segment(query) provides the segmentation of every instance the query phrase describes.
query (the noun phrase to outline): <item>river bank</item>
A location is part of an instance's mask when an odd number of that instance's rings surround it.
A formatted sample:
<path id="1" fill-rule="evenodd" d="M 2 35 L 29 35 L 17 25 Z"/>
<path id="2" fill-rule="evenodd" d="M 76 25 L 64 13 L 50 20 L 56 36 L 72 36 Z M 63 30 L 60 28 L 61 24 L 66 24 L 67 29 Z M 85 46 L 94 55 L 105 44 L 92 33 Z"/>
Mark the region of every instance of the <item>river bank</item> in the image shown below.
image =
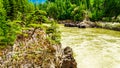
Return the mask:
<path id="1" fill-rule="evenodd" d="M 93 22 L 89 20 L 77 21 L 68 20 L 64 20 L 62 21 L 58 21 L 58 23 L 63 24 L 64 24 L 64 26 L 68 27 L 72 27 L 85 28 L 100 28 L 113 30 L 120 31 L 120 23 L 118 22 L 103 22 L 97 21 L 99 22 Z"/>
<path id="2" fill-rule="evenodd" d="M 96 22 L 95 25 L 96 23 L 96 27 L 101 28 L 113 30 L 120 31 L 120 23 L 116 22 L 111 23 L 113 22 Z"/>

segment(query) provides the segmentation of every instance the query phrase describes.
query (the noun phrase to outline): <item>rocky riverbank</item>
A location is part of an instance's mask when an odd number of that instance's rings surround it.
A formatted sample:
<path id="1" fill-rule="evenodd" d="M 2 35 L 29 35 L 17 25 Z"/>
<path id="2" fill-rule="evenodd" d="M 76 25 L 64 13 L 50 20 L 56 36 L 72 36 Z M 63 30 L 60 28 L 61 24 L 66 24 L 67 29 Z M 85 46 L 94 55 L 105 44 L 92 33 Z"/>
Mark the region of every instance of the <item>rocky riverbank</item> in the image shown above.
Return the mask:
<path id="1" fill-rule="evenodd" d="M 76 21 L 76 22 L 68 20 L 62 21 L 60 21 L 58 22 L 64 24 L 65 27 L 72 27 L 85 28 L 94 28 L 95 27 L 95 23 L 94 23 L 89 20 L 86 20 L 86 19 L 82 21 Z"/>
<path id="2" fill-rule="evenodd" d="M 82 21 L 77 21 L 75 22 L 70 20 L 66 20 L 64 21 L 60 21 L 58 22 L 64 24 L 65 27 L 72 27 L 85 28 L 101 28 L 113 30 L 120 31 L 120 23 L 118 21 L 117 23 L 115 22 L 111 23 L 113 22 L 91 22 L 90 20 L 86 21 L 88 20 L 84 20 L 81 22 Z"/>
<path id="3" fill-rule="evenodd" d="M 120 23 L 116 22 L 111 23 L 113 22 L 97 22 L 95 23 L 97 28 L 101 28 L 113 30 L 120 31 Z"/>
<path id="4" fill-rule="evenodd" d="M 69 47 L 68 47 L 64 49 L 62 49 L 60 44 L 51 44 L 51 42 L 47 39 L 47 35 L 45 31 L 39 28 L 38 29 L 34 28 L 29 28 L 28 30 L 24 30 L 23 29 L 22 34 L 18 35 L 16 40 L 12 48 L 11 46 L 11 49 L 7 49 L 9 50 L 3 52 L 3 56 L 0 57 L 0 68 L 76 68 L 76 64 L 77 65 L 73 56 L 72 49 Z"/>

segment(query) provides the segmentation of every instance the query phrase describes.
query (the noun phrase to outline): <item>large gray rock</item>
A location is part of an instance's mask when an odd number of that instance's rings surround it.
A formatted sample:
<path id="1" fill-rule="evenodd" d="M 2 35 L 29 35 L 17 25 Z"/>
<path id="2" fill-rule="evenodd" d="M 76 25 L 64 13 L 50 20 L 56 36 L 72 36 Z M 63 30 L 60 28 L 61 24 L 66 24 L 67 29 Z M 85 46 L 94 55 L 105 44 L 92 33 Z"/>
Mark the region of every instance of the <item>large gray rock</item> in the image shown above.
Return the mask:
<path id="1" fill-rule="evenodd" d="M 92 21 L 83 20 L 83 22 L 79 23 L 78 26 L 80 28 L 91 28 L 95 27 L 95 23 L 91 22 Z"/>

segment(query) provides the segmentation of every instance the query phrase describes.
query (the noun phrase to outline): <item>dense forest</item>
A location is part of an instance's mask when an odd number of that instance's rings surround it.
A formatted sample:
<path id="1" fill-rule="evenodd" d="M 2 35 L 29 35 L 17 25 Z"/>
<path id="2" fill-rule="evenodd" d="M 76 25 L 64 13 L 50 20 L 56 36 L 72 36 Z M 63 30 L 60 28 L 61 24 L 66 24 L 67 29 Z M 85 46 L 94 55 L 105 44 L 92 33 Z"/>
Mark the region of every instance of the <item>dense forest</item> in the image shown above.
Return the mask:
<path id="1" fill-rule="evenodd" d="M 59 55 L 57 55 L 57 59 L 56 60 L 52 58 L 55 57 L 56 57 L 56 53 L 62 55 L 59 52 L 60 49 L 62 44 L 61 43 L 61 33 L 59 29 L 59 21 L 65 21 L 65 23 L 61 23 L 67 25 L 68 21 L 67 23 L 66 20 L 70 20 L 70 24 L 74 24 L 79 27 L 78 25 L 82 25 L 79 23 L 85 20 L 85 19 L 89 19 L 89 22 L 87 21 L 87 25 L 90 21 L 90 25 L 96 27 L 100 28 L 104 28 L 113 30 L 120 31 L 120 0 L 45 0 L 40 3 L 39 0 L 34 0 L 34 2 L 33 2 L 30 0 L 0 0 L 0 55 L 3 59 L 2 61 L 7 61 L 5 64 L 1 62 L 1 58 L 0 56 L 0 67 L 6 68 L 7 67 L 9 68 L 10 65 L 13 65 L 13 68 L 19 68 L 20 64 L 23 63 L 23 64 L 28 63 L 26 62 L 33 64 L 33 68 L 37 68 L 37 65 L 42 64 L 40 65 L 44 68 L 49 68 L 49 66 L 52 64 L 56 67 L 50 67 L 51 68 L 61 68 L 59 61 L 60 61 Z M 12 59 L 9 59 L 11 61 L 8 61 L 7 57 L 4 56 L 7 55 L 8 52 L 6 50 L 7 48 L 10 53 L 10 51 L 14 52 L 12 54 Z M 43 53 L 36 56 L 35 55 L 37 54 L 33 54 L 32 50 L 38 53 L 37 51 L 42 51 Z M 72 68 L 76 68 L 76 65 L 75 60 L 73 60 L 74 63 L 69 62 L 71 63 L 69 65 L 75 64 L 75 66 Z M 65 66 L 64 63 L 62 64 L 64 65 L 62 68 L 69 68 L 69 66 L 67 67 L 63 67 Z M 73 54 L 71 51 L 71 55 L 73 59 Z M 25 55 L 24 56 L 24 51 L 27 54 Z M 39 64 L 38 61 L 42 61 Z M 51 62 L 49 65 L 48 62 L 51 61 Z M 23 65 L 23 68 L 27 66 Z M 55 49 L 58 49 L 58 51 L 56 50 L 55 52 Z M 25 59 L 26 55 L 28 57 Z M 24 63 L 23 62 L 23 61 L 27 61 Z M 42 58 L 40 59 L 38 60 L 38 58 Z M 31 59 L 35 59 L 34 61 Z M 68 49 L 70 49 L 69 46 Z M 53 62 L 55 63 L 53 64 L 52 61 Z M 86 23 L 82 23 L 85 24 L 86 24 Z M 10 45 L 10 50 L 9 48 Z M 20 57 L 22 58 L 18 58 L 19 57 Z M 115 21 L 115 25 L 114 23 Z M 12 46 L 12 50 L 11 49 Z M 23 47 L 23 51 L 22 49 Z M 29 54 L 30 52 L 30 56 Z"/>
<path id="2" fill-rule="evenodd" d="M 101 21 L 99 20 L 106 21 L 120 21 L 116 18 L 119 16 L 120 12 L 119 9 L 120 11 L 120 5 L 119 7 L 120 1 L 118 0 L 114 0 L 116 1 L 110 0 L 96 0 L 98 1 L 94 0 L 73 0 L 75 1 L 71 0 L 49 0 L 43 4 L 41 4 L 39 5 L 39 9 L 44 10 L 47 12 L 49 17 L 53 17 L 54 19 L 61 20 L 71 19 L 75 21 L 79 21 L 84 19 L 82 18 L 84 18 L 86 14 L 92 21 Z"/>

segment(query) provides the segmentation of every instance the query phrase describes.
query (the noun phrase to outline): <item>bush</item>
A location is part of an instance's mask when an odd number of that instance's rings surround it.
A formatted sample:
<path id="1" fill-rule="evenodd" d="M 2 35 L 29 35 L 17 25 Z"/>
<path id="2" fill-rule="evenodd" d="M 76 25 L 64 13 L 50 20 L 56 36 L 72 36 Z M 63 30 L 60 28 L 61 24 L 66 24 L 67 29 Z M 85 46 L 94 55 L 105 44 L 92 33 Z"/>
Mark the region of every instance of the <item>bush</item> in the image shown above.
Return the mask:
<path id="1" fill-rule="evenodd" d="M 103 20 L 101 21 L 109 22 L 110 20 L 110 18 L 109 17 L 105 17 L 101 19 Z"/>
<path id="2" fill-rule="evenodd" d="M 74 18 L 73 17 L 74 21 L 82 21 L 83 19 L 83 12 L 84 14 L 82 7 L 79 6 L 75 8 L 74 9 L 71 14 L 72 14 L 72 15 Z"/>
<path id="3" fill-rule="evenodd" d="M 13 45 L 14 43 L 14 41 L 18 33 L 20 33 L 21 29 L 21 28 L 20 24 L 15 21 L 11 22 L 12 21 L 7 21 L 2 23 L 5 23 L 3 24 L 2 24 L 0 30 L 1 30 L 0 35 L 0 41 L 2 44 L 0 45 Z"/>
<path id="4" fill-rule="evenodd" d="M 27 14 L 26 21 L 26 26 L 27 26 L 32 23 L 33 25 L 33 23 L 36 24 L 49 23 L 50 22 L 46 16 L 47 14 L 45 11 L 41 10 L 36 10 L 36 11 L 28 15 Z"/>
<path id="5" fill-rule="evenodd" d="M 101 10 L 95 9 L 95 10 L 91 12 L 91 20 L 94 21 L 98 21 L 102 19 L 103 15 L 103 11 Z"/>
<path id="6" fill-rule="evenodd" d="M 57 29 L 59 28 L 57 24 L 55 23 L 57 22 L 52 22 L 51 26 L 50 27 L 46 29 L 46 33 L 48 36 L 48 40 L 52 42 L 52 44 L 60 44 L 60 38 L 61 40 L 60 31 Z"/>

